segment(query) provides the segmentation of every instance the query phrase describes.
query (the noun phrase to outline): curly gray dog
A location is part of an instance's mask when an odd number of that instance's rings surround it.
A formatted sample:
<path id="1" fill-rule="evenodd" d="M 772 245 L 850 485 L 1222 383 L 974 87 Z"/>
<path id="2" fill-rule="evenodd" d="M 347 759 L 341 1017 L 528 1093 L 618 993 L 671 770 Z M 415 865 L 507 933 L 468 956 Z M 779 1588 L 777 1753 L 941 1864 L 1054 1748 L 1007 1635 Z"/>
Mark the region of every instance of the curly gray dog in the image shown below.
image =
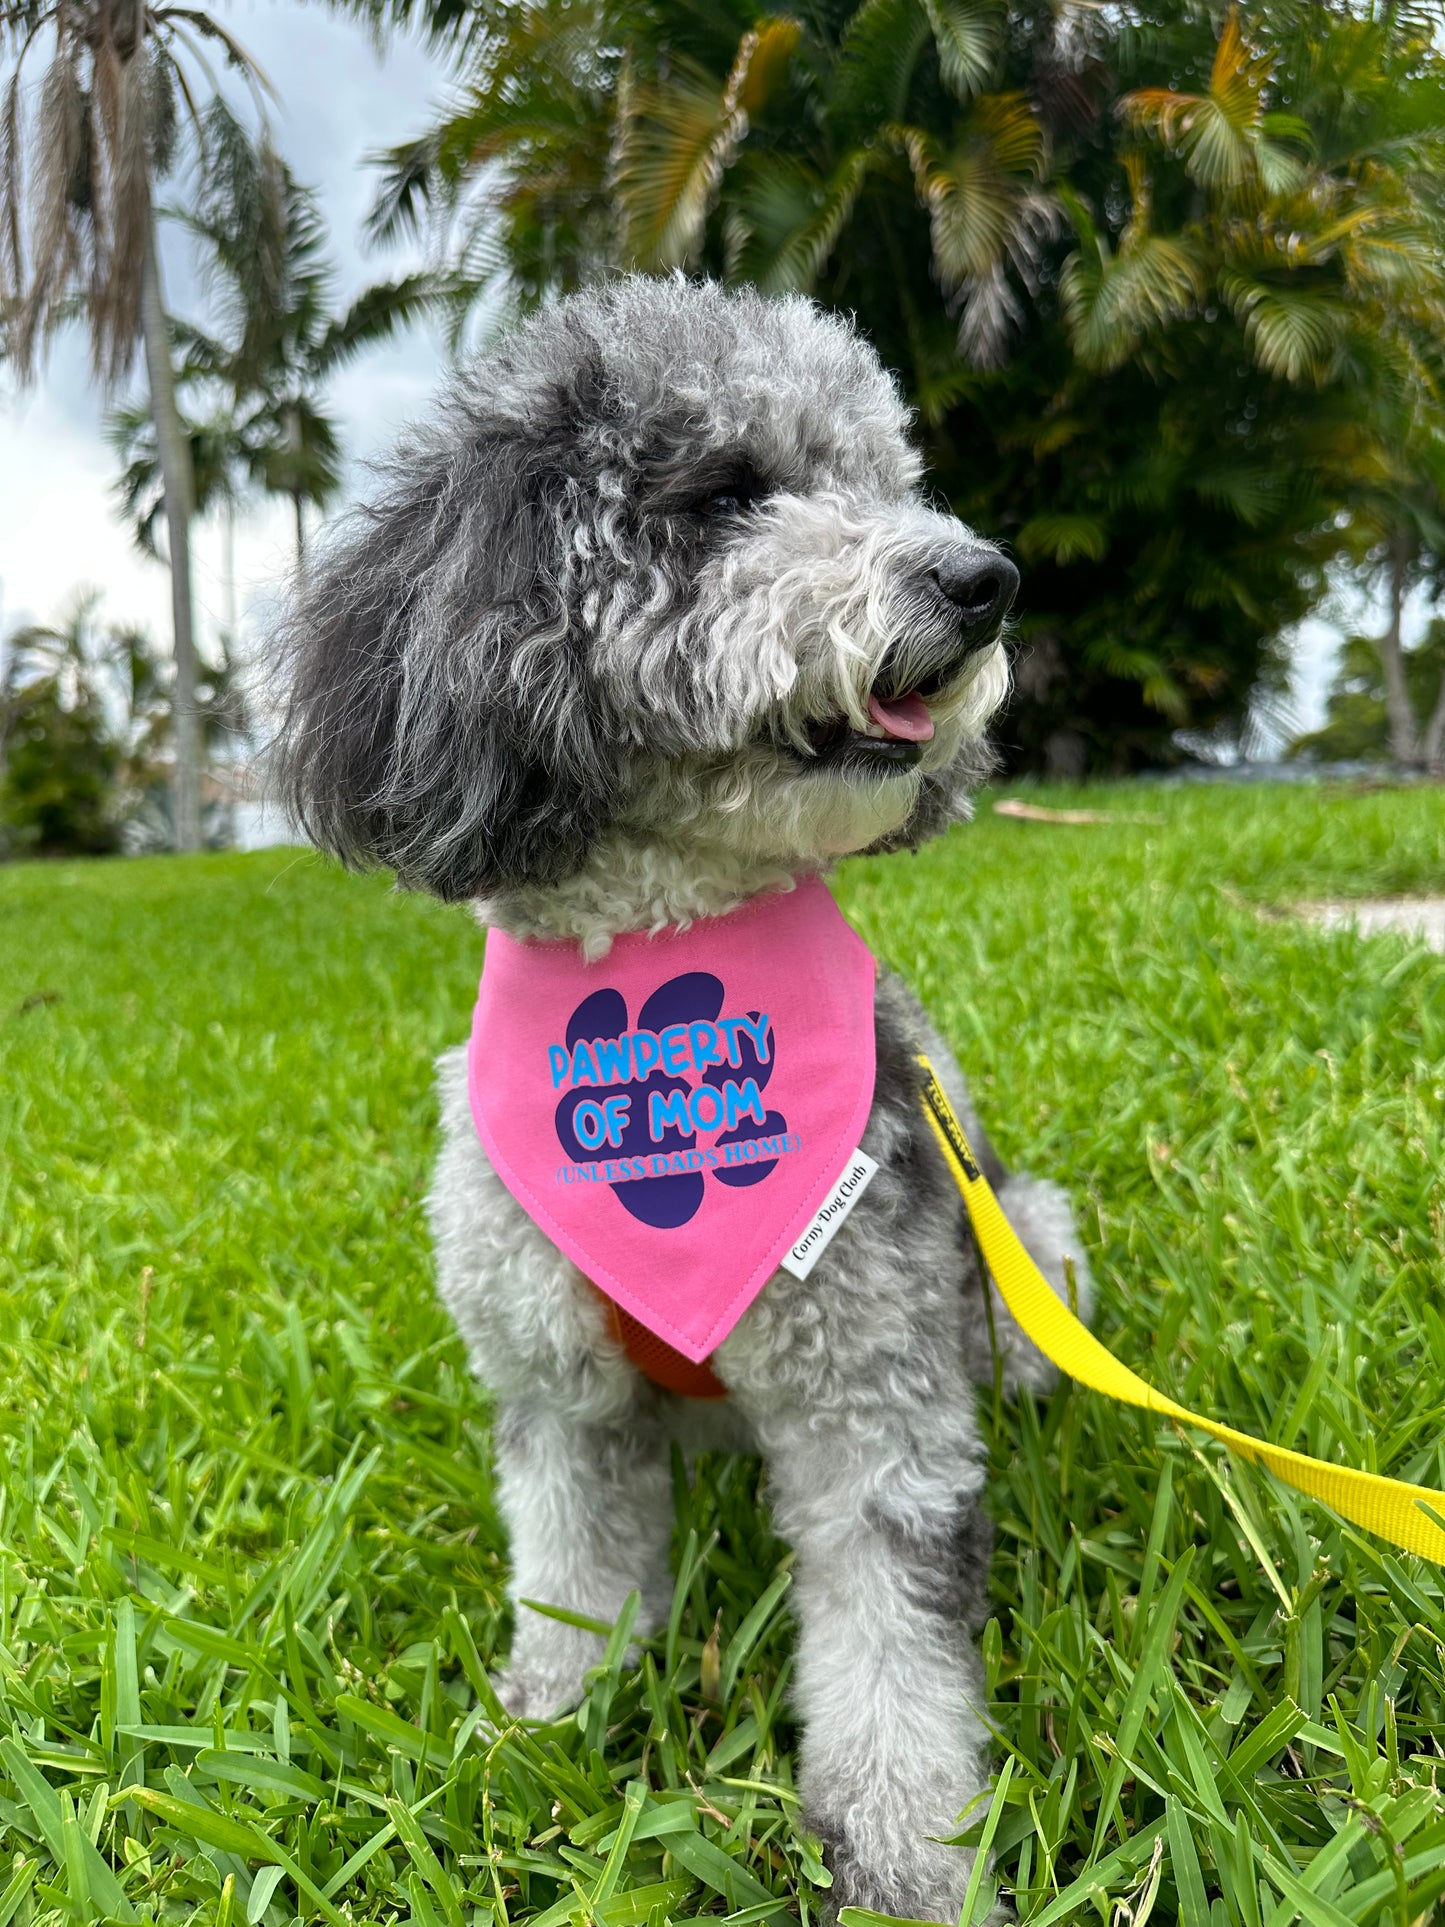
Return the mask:
<path id="1" fill-rule="evenodd" d="M 1002 629 L 1018 576 L 997 550 L 927 502 L 896 385 L 847 325 L 797 298 L 775 302 L 694 283 L 627 278 L 561 302 L 515 330 L 392 460 L 387 490 L 314 563 L 287 623 L 290 691 L 277 762 L 283 801 L 316 842 L 352 865 L 392 865 L 404 885 L 475 902 L 479 920 L 521 938 L 569 938 L 596 959 L 619 933 L 689 925 L 860 851 L 906 850 L 968 815 L 966 793 L 991 767 L 983 733 L 1008 688 Z M 441 1290 L 495 1404 L 499 1498 L 511 1535 L 514 1593 L 610 1622 L 636 1587 L 654 1618 L 668 1596 L 669 1440 L 761 1450 L 778 1527 L 794 1546 L 802 1798 L 834 1871 L 833 1901 L 926 1920 L 957 1920 L 971 1855 L 941 1842 L 988 1783 L 983 1679 L 970 1637 L 983 1615 L 990 1541 L 973 1386 L 994 1374 L 985 1283 L 921 1108 L 916 1052 L 928 1051 L 1014 1224 L 1059 1290 L 1067 1258 L 1088 1286 L 1066 1199 L 1049 1184 L 1005 1175 L 972 1114 L 958 1069 L 905 988 L 884 973 L 876 997 L 877 1087 L 863 1145 L 881 1169 L 807 1281 L 776 1273 L 710 1361 L 730 1397 L 706 1406 L 649 1384 L 618 1345 L 598 1295 L 526 1214 L 490 1167 L 469 1112 L 462 1050 L 439 1063 L 444 1140 L 430 1202 Z M 601 1646 L 593 1635 L 519 1606 L 502 1699 L 518 1716 L 547 1716 L 576 1698 Z M 991 1321 L 1010 1385 L 1046 1385 L 1050 1370 L 994 1300 Z M 899 742 L 876 716 L 875 694 L 926 701 L 932 740 Z"/>

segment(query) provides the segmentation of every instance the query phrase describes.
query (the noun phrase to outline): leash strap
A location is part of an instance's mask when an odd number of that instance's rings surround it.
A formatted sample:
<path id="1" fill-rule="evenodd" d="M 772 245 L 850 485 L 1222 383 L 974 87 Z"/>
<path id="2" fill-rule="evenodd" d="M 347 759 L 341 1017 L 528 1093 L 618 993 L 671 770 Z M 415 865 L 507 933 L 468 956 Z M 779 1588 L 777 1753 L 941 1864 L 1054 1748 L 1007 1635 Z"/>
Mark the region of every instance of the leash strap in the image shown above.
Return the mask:
<path id="1" fill-rule="evenodd" d="M 1344 1466 L 1333 1465 L 1257 1439 L 1195 1413 L 1151 1387 L 1117 1359 L 1057 1297 L 1005 1217 L 926 1056 L 918 1059 L 926 1075 L 923 1093 L 924 1111 L 969 1213 L 982 1255 L 1011 1314 L 1025 1334 L 1059 1369 L 1090 1389 L 1206 1432 L 1246 1459 L 1264 1464 L 1282 1480 L 1330 1506 L 1339 1515 L 1404 1549 L 1445 1565 L 1445 1530 L 1424 1507 L 1445 1518 L 1445 1493 Z"/>

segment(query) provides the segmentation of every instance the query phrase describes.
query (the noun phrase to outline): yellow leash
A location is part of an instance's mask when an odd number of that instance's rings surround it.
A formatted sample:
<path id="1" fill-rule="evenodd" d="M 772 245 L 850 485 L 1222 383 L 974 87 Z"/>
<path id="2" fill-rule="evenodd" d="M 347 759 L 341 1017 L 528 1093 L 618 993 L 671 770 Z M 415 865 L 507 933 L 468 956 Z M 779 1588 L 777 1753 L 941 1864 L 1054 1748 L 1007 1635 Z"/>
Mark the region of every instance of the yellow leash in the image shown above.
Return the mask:
<path id="1" fill-rule="evenodd" d="M 1445 1565 L 1445 1530 L 1423 1507 L 1445 1518 L 1445 1493 L 1347 1467 L 1331 1465 L 1257 1439 L 1192 1412 L 1153 1388 L 1120 1362 L 1056 1296 L 1005 1217 L 926 1056 L 919 1059 L 926 1074 L 924 1111 L 967 1207 L 983 1257 L 1011 1314 L 1025 1334 L 1060 1370 L 1091 1389 L 1206 1432 L 1251 1461 L 1262 1462 L 1281 1479 L 1326 1504 L 1343 1517 L 1408 1550 Z"/>

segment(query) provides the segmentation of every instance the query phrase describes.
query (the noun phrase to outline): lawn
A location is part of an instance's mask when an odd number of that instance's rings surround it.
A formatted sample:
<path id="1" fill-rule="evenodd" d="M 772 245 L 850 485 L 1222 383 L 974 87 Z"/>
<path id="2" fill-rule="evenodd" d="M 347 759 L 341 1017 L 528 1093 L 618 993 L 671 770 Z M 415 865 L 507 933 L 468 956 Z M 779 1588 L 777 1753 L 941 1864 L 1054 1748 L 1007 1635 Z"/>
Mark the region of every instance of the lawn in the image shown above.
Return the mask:
<path id="1" fill-rule="evenodd" d="M 487 1413 L 431 1290 L 422 1201 L 433 1140 L 430 1059 L 466 1031 L 482 941 L 465 917 L 294 852 L 0 870 L 0 1699 L 0 1927 L 37 1921 L 536 1923 L 637 1927 L 710 1913 L 740 1924 L 825 1906 L 825 1873 L 797 1822 L 788 1695 L 787 1556 L 757 1507 L 757 1466 L 718 1460 L 678 1479 L 673 1619 L 632 1670 L 622 1625 L 580 1711 L 548 1726 L 495 1726 L 486 1669 L 506 1647 L 505 1549 L 490 1498 Z M 1191 1406 L 1305 1451 L 1445 1487 L 1445 961 L 1393 937 L 1363 943 L 1260 913 L 1295 898 L 1442 889 L 1445 797 L 1435 791 L 1133 790 L 1087 796 L 1159 820 L 1072 828 L 989 817 L 918 856 L 848 865 L 839 897 L 875 949 L 914 983 L 959 1051 L 1002 1152 L 1072 1188 L 1101 1283 L 1100 1331 L 1131 1365 Z M 1428 1923 L 1445 1883 L 1445 1573 L 1367 1537 L 1194 1435 L 1070 1388 L 1016 1409 L 985 1396 L 998 1541 L 985 1652 L 1003 1793 L 991 1813 L 996 1876 L 1023 1921 L 1182 1922 L 1191 1927 Z"/>

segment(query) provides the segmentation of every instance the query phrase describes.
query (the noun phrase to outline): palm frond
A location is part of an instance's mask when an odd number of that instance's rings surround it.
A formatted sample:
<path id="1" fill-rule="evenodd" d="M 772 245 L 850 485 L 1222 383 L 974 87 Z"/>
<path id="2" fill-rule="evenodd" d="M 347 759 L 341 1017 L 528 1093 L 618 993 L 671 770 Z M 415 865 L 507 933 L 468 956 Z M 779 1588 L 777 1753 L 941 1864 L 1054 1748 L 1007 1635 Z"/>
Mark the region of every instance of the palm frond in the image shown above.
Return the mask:
<path id="1" fill-rule="evenodd" d="M 944 423 L 951 409 L 977 389 L 980 379 L 977 371 L 963 360 L 954 358 L 945 365 L 921 365 L 916 376 L 916 404 L 920 418 L 933 429 Z"/>
<path id="2" fill-rule="evenodd" d="M 1118 111 L 1127 124 L 1155 133 L 1166 146 L 1179 152 L 1190 177 L 1213 194 L 1243 194 L 1261 180 L 1279 182 L 1281 191 L 1299 178 L 1300 163 L 1285 141 L 1298 133 L 1298 121 L 1283 122 L 1274 141 L 1265 138 L 1262 92 L 1270 74 L 1270 58 L 1250 53 L 1243 40 L 1237 8 L 1231 8 L 1219 36 L 1207 92 L 1199 94 L 1158 87 L 1141 88 L 1121 98 Z"/>
<path id="3" fill-rule="evenodd" d="M 151 131 L 148 116 L 154 100 L 148 55 L 142 51 L 114 69 L 114 105 L 108 106 L 111 63 L 103 58 L 96 64 L 96 95 L 106 113 L 114 111 L 115 125 L 107 127 L 103 166 L 97 172 L 104 198 L 97 197 L 95 220 L 99 230 L 103 205 L 104 245 L 97 248 L 89 305 L 93 368 L 104 385 L 114 386 L 130 367 L 140 326 L 142 265 L 151 243 Z"/>
<path id="4" fill-rule="evenodd" d="M 957 336 L 958 352 L 976 368 L 1000 368 L 1006 363 L 1011 335 L 1026 324 L 1025 304 L 1016 288 L 1033 300 L 1039 293 L 1041 274 L 1050 243 L 1068 228 L 1060 200 L 1051 190 L 1023 190 L 1014 195 L 1002 253 L 983 275 L 970 276 L 960 285 L 963 302 Z"/>
<path id="5" fill-rule="evenodd" d="M 1004 47 L 1007 28 L 1007 12 L 1002 0 L 924 0 L 928 21 L 938 53 L 940 72 L 945 83 L 959 99 L 966 102 L 987 88 L 993 78 Z"/>
<path id="6" fill-rule="evenodd" d="M 877 150 L 865 147 L 847 152 L 827 179 L 821 181 L 803 165 L 772 154 L 758 156 L 758 165 L 740 177 L 729 214 L 729 277 L 751 281 L 767 294 L 811 290 L 852 215 L 869 170 L 878 162 Z"/>
<path id="7" fill-rule="evenodd" d="M 761 114 L 786 80 L 802 31 L 799 21 L 785 15 L 760 19 L 745 38 L 743 45 L 748 47 L 746 59 L 736 71 L 737 104 L 750 121 Z"/>
<path id="8" fill-rule="evenodd" d="M 687 259 L 696 246 L 724 168 L 747 128 L 741 109 L 725 110 L 723 93 L 705 74 L 673 71 L 665 85 L 641 88 L 631 97 L 627 119 L 619 129 L 615 190 L 623 217 L 625 256 L 640 267 L 672 267 Z"/>
<path id="9" fill-rule="evenodd" d="M 1108 526 L 1100 516 L 1076 512 L 1055 512 L 1035 515 L 1020 528 L 1015 541 L 1020 554 L 1028 561 L 1047 559 L 1062 567 L 1079 560 L 1101 561 L 1107 552 L 1109 544 Z"/>
<path id="10" fill-rule="evenodd" d="M 747 132 L 751 113 L 759 110 L 786 68 L 798 39 L 799 25 L 791 20 L 767 19 L 748 31 L 740 41 L 727 79 L 719 90 L 713 78 L 690 63 L 676 62 L 666 78 L 638 88 L 629 101 L 626 116 L 619 129 L 615 188 L 624 213 L 626 251 L 639 266 L 672 267 L 686 260 L 697 246 L 705 219 L 723 174 Z"/>
<path id="11" fill-rule="evenodd" d="M 955 291 L 968 277 L 986 275 L 1003 254 L 1013 202 L 1009 183 L 987 153 L 974 146 L 963 146 L 948 156 L 941 154 L 933 138 L 918 127 L 891 130 L 907 154 L 919 198 L 929 212 L 934 261 L 944 287 Z"/>
<path id="12" fill-rule="evenodd" d="M 237 37 L 212 15 L 197 9 L 168 7 L 156 10 L 154 17 L 157 27 L 183 22 L 202 38 L 215 41 L 222 49 L 228 66 L 242 76 L 264 114 L 264 99 L 279 100 L 276 90 L 264 72 Z"/>
<path id="13" fill-rule="evenodd" d="M 1191 715 L 1188 695 L 1178 678 L 1175 663 L 1150 650 L 1109 639 L 1092 646 L 1088 652 L 1091 661 L 1116 679 L 1134 683 L 1139 689 L 1143 702 L 1177 727 L 1183 725 Z"/>
<path id="14" fill-rule="evenodd" d="M 1047 138 L 1029 97 L 1023 89 L 984 94 L 976 99 L 962 129 L 964 138 L 987 151 L 995 166 L 1002 172 L 1018 177 L 1039 178 L 1043 173 L 1047 156 Z"/>
<path id="15" fill-rule="evenodd" d="M 1084 420 L 1074 411 L 1058 412 L 1057 402 L 1055 409 L 1037 418 L 1027 420 L 1000 434 L 999 445 L 1003 448 L 1025 448 L 1036 461 L 1069 445 L 1086 432 Z"/>
<path id="16" fill-rule="evenodd" d="M 1255 150 L 1248 125 L 1242 128 L 1227 110 L 1212 97 L 1200 102 L 1197 110 L 1181 126 L 1177 144 L 1191 178 L 1213 193 L 1239 192 L 1251 184 L 1255 170 Z"/>
<path id="17" fill-rule="evenodd" d="M 1254 148 L 1254 160 L 1261 188 L 1266 196 L 1272 198 L 1293 194 L 1304 182 L 1308 172 L 1305 158 L 1286 145 L 1262 137 Z"/>
<path id="18" fill-rule="evenodd" d="M 1237 6 L 1231 6 L 1221 31 L 1210 76 L 1209 95 L 1225 119 L 1240 133 L 1247 133 L 1257 119 L 1260 90 L 1269 68 L 1269 61 L 1251 57 L 1243 39 Z"/>
<path id="19" fill-rule="evenodd" d="M 367 164 L 380 170 L 380 182 L 363 224 L 367 240 L 375 246 L 422 234 L 427 216 L 442 190 L 439 176 L 440 134 L 434 129 L 414 139 L 366 156 Z"/>
<path id="20" fill-rule="evenodd" d="M 9 332 L 9 351 L 24 377 L 33 369 L 38 345 L 54 327 L 56 305 L 77 274 L 81 259 L 81 235 L 92 193 L 89 107 L 73 42 L 62 39 L 42 78 L 36 115 L 35 162 L 30 194 L 28 286 L 18 296 Z M 10 151 L 11 164 L 18 169 L 20 154 L 18 132 Z M 17 237 L 15 251 L 18 264 L 21 246 Z"/>
<path id="21" fill-rule="evenodd" d="M 106 417 L 106 438 L 124 466 L 113 489 L 122 518 L 130 524 L 138 550 L 152 559 L 162 559 L 157 538 L 165 507 L 164 483 L 152 409 L 146 400 L 119 405 Z M 229 412 L 202 421 L 180 418 L 190 453 L 192 499 L 195 512 L 203 518 L 222 502 L 239 500 L 248 453 L 241 429 Z"/>
<path id="22" fill-rule="evenodd" d="M 452 278 L 421 271 L 392 281 L 369 286 L 344 313 L 325 328 L 311 357 L 311 371 L 319 380 L 366 348 L 391 338 L 413 320 L 435 310 L 454 298 L 455 288 Z"/>
<path id="23" fill-rule="evenodd" d="M 1288 500 L 1290 480 L 1274 466 L 1247 459 L 1231 462 L 1217 462 L 1197 470 L 1192 477 L 1192 490 L 1204 501 L 1222 507 L 1248 527 L 1259 528 L 1267 525 Z"/>
<path id="24" fill-rule="evenodd" d="M 147 558 L 158 559 L 159 552 L 155 534 L 165 505 L 153 421 L 149 407 L 142 403 L 128 403 L 113 410 L 106 423 L 106 437 L 124 465 L 113 489 L 122 518 L 130 524 L 136 546 Z"/>
<path id="25" fill-rule="evenodd" d="M 254 137 L 221 98 L 207 107 L 200 128 L 199 179 L 193 203 L 183 218 L 205 241 L 206 279 L 234 338 L 231 351 L 235 364 L 264 362 L 277 315 L 295 308 L 304 291 L 318 306 L 328 301 L 329 270 L 322 263 L 322 231 L 315 199 L 297 186 L 264 130 Z"/>
<path id="26" fill-rule="evenodd" d="M 0 311 L 18 301 L 24 282 L 24 257 L 21 226 L 21 208 L 24 196 L 24 160 L 20 106 L 20 70 L 18 65 L 7 79 L 0 102 Z"/>
<path id="27" fill-rule="evenodd" d="M 378 50 L 384 48 L 392 31 L 414 33 L 425 44 L 458 64 L 474 53 L 490 33 L 492 24 L 489 12 L 477 6 L 475 0 L 354 0 L 348 11 L 365 22 Z"/>
<path id="28" fill-rule="evenodd" d="M 324 507 L 335 498 L 341 487 L 341 445 L 335 422 L 310 398 L 303 396 L 270 396 L 245 424 L 251 476 L 265 490 Z"/>
<path id="29" fill-rule="evenodd" d="M 1018 92 L 980 97 L 960 129 L 955 146 L 944 154 L 933 136 L 921 128 L 905 126 L 887 129 L 888 137 L 906 152 L 919 198 L 930 214 L 935 264 L 945 289 L 959 289 L 968 278 L 989 276 L 1005 255 L 1029 186 L 1041 171 L 1044 158 L 1044 135 L 1025 96 Z"/>
<path id="30" fill-rule="evenodd" d="M 1203 262 L 1185 241 L 1148 235 L 1114 257 L 1108 253 L 1099 239 L 1083 243 L 1065 264 L 1060 281 L 1060 298 L 1073 347 L 1085 365 L 1103 372 L 1119 367 L 1130 357 L 1141 337 L 1186 315 L 1200 299 L 1208 282 Z"/>
<path id="31" fill-rule="evenodd" d="M 909 95 L 918 59 L 930 37 L 929 19 L 919 0 L 865 0 L 850 17 L 842 39 L 832 93 L 832 108 L 845 138 L 868 139 L 883 124 L 907 121 Z"/>
<path id="32" fill-rule="evenodd" d="M 178 88 L 175 65 L 159 42 L 151 41 L 145 52 L 145 97 L 144 112 L 150 163 L 154 180 L 164 179 L 169 175 L 175 163 L 180 135 L 179 111 L 177 102 Z"/>
<path id="33" fill-rule="evenodd" d="M 1024 306 L 1011 282 L 1003 258 L 997 258 L 982 272 L 969 275 L 960 286 L 962 301 L 956 338 L 959 355 L 970 367 L 981 370 L 999 368 L 1005 363 L 1010 337 L 1024 322 Z"/>
<path id="34" fill-rule="evenodd" d="M 1220 290 L 1243 325 L 1245 338 L 1256 361 L 1265 372 L 1293 383 L 1324 380 L 1341 344 L 1346 318 L 1338 303 L 1323 291 L 1265 285 L 1231 269 L 1220 275 Z"/>

